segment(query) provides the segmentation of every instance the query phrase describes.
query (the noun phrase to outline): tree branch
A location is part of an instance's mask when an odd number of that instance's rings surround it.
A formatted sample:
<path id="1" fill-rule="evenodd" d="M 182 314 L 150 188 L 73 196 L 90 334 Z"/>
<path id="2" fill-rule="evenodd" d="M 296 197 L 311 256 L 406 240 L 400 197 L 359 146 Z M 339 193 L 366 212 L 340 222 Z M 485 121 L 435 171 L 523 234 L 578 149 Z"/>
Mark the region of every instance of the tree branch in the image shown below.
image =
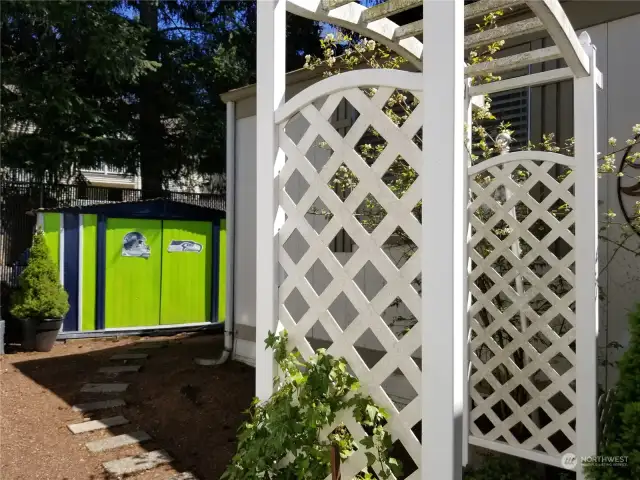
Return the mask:
<path id="1" fill-rule="evenodd" d="M 615 154 L 625 150 L 629 149 L 640 142 L 640 135 L 636 135 L 636 136 L 632 143 L 628 144 L 625 145 L 625 146 L 611 152 L 609 154 L 603 155 L 597 158 L 597 160 L 603 160 L 605 156 Z"/>
<path id="2" fill-rule="evenodd" d="M 640 252 L 626 246 L 625 247 L 625 243 L 632 237 L 630 236 L 626 238 L 621 242 L 615 241 L 604 235 L 598 235 L 599 240 L 604 240 L 610 242 L 616 246 L 616 248 L 611 256 L 608 260 L 604 267 L 601 268 L 599 275 L 601 275 L 609 266 L 613 260 L 616 255 L 621 249 L 633 254 L 636 256 L 640 255 Z"/>
<path id="3" fill-rule="evenodd" d="M 159 33 L 163 33 L 171 31 L 200 31 L 205 32 L 205 30 L 201 27 L 190 27 L 174 26 L 176 27 L 171 27 L 165 28 L 158 30 Z"/>

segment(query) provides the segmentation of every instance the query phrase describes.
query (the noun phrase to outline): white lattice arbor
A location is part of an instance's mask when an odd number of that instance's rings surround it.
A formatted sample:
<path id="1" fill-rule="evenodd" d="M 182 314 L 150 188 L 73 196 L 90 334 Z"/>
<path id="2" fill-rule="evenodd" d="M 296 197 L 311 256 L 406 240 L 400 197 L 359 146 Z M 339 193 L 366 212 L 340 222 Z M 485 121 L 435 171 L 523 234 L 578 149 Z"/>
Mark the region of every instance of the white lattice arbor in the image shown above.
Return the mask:
<path id="1" fill-rule="evenodd" d="M 468 207 L 472 234 L 469 242 L 472 265 L 469 282 L 472 304 L 469 312 L 472 332 L 470 394 L 473 403 L 470 414 L 471 443 L 551 463 L 576 443 L 576 382 L 575 249 L 575 189 L 574 158 L 546 152 L 515 152 L 471 167 L 469 171 L 472 200 Z"/>
<path id="2" fill-rule="evenodd" d="M 389 398 L 381 384 L 399 368 L 415 390 L 420 391 L 421 371 L 411 356 L 421 345 L 420 329 L 412 329 L 399 340 L 382 318 L 383 313 L 396 298 L 400 297 L 411 310 L 420 314 L 420 297 L 411 284 L 420 272 L 420 259 L 414 255 L 399 269 L 383 250 L 383 245 L 399 226 L 418 245 L 421 241 L 421 225 L 412 212 L 422 197 L 420 185 L 417 181 L 399 200 L 381 179 L 399 155 L 417 172 L 421 173 L 421 151 L 415 143 L 405 141 L 414 137 L 422 125 L 422 109 L 419 105 L 400 128 L 393 124 L 382 109 L 396 89 L 412 92 L 419 98 L 420 74 L 380 71 L 369 72 L 368 85 L 363 85 L 360 72 L 353 72 L 321 82 L 315 89 L 309 91 L 313 96 L 296 97 L 275 116 L 279 126 L 279 144 L 287 159 L 279 173 L 280 206 L 286 218 L 279 233 L 280 241 L 279 262 L 287 276 L 279 288 L 280 309 L 279 321 L 288 332 L 293 343 L 307 356 L 313 352 L 305 336 L 318 320 L 332 340 L 328 353 L 345 358 L 374 400 L 395 414 L 387 427 L 403 444 L 416 463 L 420 463 L 420 444 L 410 429 L 420 421 L 419 396 L 400 412 Z M 371 167 L 355 151 L 356 144 L 370 126 L 384 133 L 388 144 L 383 153 Z M 387 214 L 370 235 L 353 215 L 368 195 L 372 195 Z M 370 369 L 353 347 L 366 330 L 371 330 L 384 349 L 385 357 Z M 370 300 L 352 280 L 370 261 L 386 281 L 386 285 Z M 344 98 L 361 114 L 343 138 L 327 120 Z M 330 187 L 335 172 L 343 164 L 358 177 L 359 183 L 343 202 Z M 342 228 L 360 247 L 343 266 L 327 247 Z M 359 313 L 344 331 L 330 314 L 330 306 L 343 292 Z M 322 137 L 334 153 L 319 172 L 304 155 L 318 136 Z M 306 280 L 306 274 L 319 259 L 333 280 L 319 295 Z M 319 234 L 305 218 L 306 214 L 319 199 L 332 214 L 332 218 Z M 298 111 L 311 124 L 297 146 L 287 135 L 287 121 Z M 297 204 L 287 194 L 285 187 L 294 171 L 299 171 L 310 186 Z M 310 308 L 296 323 L 284 305 L 294 289 L 298 290 Z M 295 263 L 284 245 L 296 229 L 308 244 L 307 252 Z M 345 466 L 356 474 L 367 462 L 363 454 L 361 459 L 354 459 Z M 377 93 L 369 99 L 359 87 L 378 86 Z M 325 97 L 319 110 L 312 102 Z"/>
<path id="3" fill-rule="evenodd" d="M 258 2 L 257 171 L 257 396 L 267 398 L 272 392 L 273 356 L 261 346 L 269 331 L 287 329 L 292 343 L 305 357 L 312 353 L 308 332 L 318 324 L 327 334 L 330 354 L 344 356 L 368 393 L 393 414 L 386 427 L 417 465 L 407 478 L 460 479 L 469 443 L 558 466 L 564 453 L 588 456 L 596 453 L 596 338 L 597 334 L 596 257 L 597 240 L 595 94 L 601 76 L 595 66 L 595 50 L 586 35 L 578 40 L 557 0 L 481 0 L 465 7 L 455 0 L 391 0 L 370 8 L 348 0 L 265 0 Z M 575 80 L 575 157 L 539 152 L 510 153 L 472 166 L 465 146 L 473 96 L 568 79 Z M 285 11 L 349 28 L 381 42 L 412 61 L 422 73 L 360 69 L 322 80 L 285 102 Z M 552 47 L 470 66 L 463 63 L 465 49 L 546 30 L 556 44 Z M 502 7 L 528 10 L 531 17 L 485 32 L 464 36 L 464 23 Z M 468 78 L 491 72 L 500 73 L 563 57 L 568 67 L 472 87 Z M 415 97 L 419 105 L 399 127 L 383 111 L 389 97 L 398 90 Z M 390 189 L 384 174 L 400 160 L 420 178 L 400 197 Z M 415 317 L 418 323 L 404 335 L 397 335 L 383 314 L 398 299 Z M 372 164 L 361 157 L 356 146 L 369 127 L 375 129 L 386 141 L 384 150 Z M 390 257 L 384 247 L 399 228 L 418 250 L 400 265 Z M 346 134 L 331 125 L 332 112 L 345 100 L 359 113 Z M 403 376 L 416 395 L 402 406 L 392 400 L 388 379 Z M 373 231 L 357 219 L 359 207 L 372 198 L 384 216 Z M 343 230 L 359 248 L 345 260 L 330 252 L 329 244 Z M 348 170 L 358 181 L 344 199 L 330 185 L 338 170 Z M 363 292 L 355 280 L 365 269 L 374 270 L 384 280 L 376 293 Z M 365 335 L 375 337 L 382 359 L 371 366 L 358 349 Z M 386 17 L 423 4 L 423 19 L 401 26 Z M 331 308 L 340 296 L 357 311 L 348 324 L 333 317 Z M 351 478 L 367 464 L 360 450 L 344 464 L 343 479 Z M 319 204 L 331 214 L 319 230 L 307 214 Z M 318 290 L 308 281 L 310 271 L 321 268 L 329 280 Z M 330 154 L 321 165 L 310 152 L 319 137 Z M 357 439 L 367 434 L 352 418 L 339 418 Z M 295 175 L 306 188 L 292 197 L 286 187 Z M 288 303 L 294 293 L 306 308 L 295 316 Z M 293 123 L 302 117 L 308 126 L 300 136 L 293 134 Z M 299 244 L 295 255 L 287 247 L 294 237 Z M 421 275 L 422 295 L 411 285 Z M 413 140 L 421 130 L 422 148 Z M 421 219 L 414 213 L 421 203 Z M 374 96 L 363 90 L 376 87 Z M 415 433 L 421 422 L 421 440 Z"/>

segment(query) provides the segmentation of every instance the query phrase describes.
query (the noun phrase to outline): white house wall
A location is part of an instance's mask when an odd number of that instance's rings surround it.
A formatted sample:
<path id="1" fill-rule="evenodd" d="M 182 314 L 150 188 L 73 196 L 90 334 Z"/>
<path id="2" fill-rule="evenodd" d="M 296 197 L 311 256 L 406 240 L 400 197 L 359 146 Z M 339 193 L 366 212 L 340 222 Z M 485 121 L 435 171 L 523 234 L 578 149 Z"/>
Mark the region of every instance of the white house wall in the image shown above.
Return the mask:
<path id="1" fill-rule="evenodd" d="M 631 134 L 632 126 L 640 122 L 640 98 L 636 93 L 637 87 L 634 78 L 640 74 L 640 59 L 636 53 L 637 47 L 633 40 L 640 26 L 640 15 L 635 15 L 593 26 L 586 29 L 597 48 L 597 63 L 603 74 L 603 89 L 598 92 L 598 150 L 604 154 L 612 150 L 608 145 L 608 139 L 614 136 L 618 141 L 618 149 Z M 598 342 L 603 361 L 607 343 L 616 342 L 626 347 L 629 339 L 627 315 L 640 300 L 640 262 L 633 254 L 607 241 L 601 241 L 599 253 L 600 269 L 608 265 L 598 280 L 603 294 L 600 304 L 600 333 Z M 540 141 L 543 133 L 555 133 L 559 145 L 573 136 L 573 81 L 566 81 L 531 89 L 530 104 L 530 134 L 533 141 Z M 617 196 L 617 177 L 608 174 L 599 181 L 599 202 L 602 216 L 611 209 L 616 215 L 615 222 L 624 222 Z M 617 380 L 617 369 L 610 365 L 606 372 L 603 367 L 599 373 L 599 381 L 610 389 Z M 628 240 L 625 246 L 632 250 L 639 248 L 640 237 L 636 236 Z M 609 348 L 609 363 L 618 360 L 623 350 Z M 547 39 L 532 42 L 534 48 L 552 45 Z M 614 239 L 619 233 L 614 227 L 605 234 Z"/>
<path id="2" fill-rule="evenodd" d="M 236 332 L 234 350 L 234 354 L 237 359 L 253 365 L 255 361 L 256 294 L 255 290 L 256 224 L 256 180 L 255 169 L 256 147 L 256 116 L 239 119 L 236 124 L 236 167 L 235 210 L 236 214 L 235 229 L 235 262 L 234 277 L 235 281 L 234 296 L 234 315 Z"/>
<path id="3" fill-rule="evenodd" d="M 611 22 L 604 26 L 606 36 L 598 51 L 599 58 L 606 58 L 606 70 L 603 95 L 606 99 L 602 104 L 600 129 L 604 134 L 599 135 L 599 151 L 608 152 L 607 141 L 608 137 L 617 137 L 620 147 L 631 134 L 631 129 L 634 124 L 640 123 L 640 97 L 637 92 L 640 75 L 640 57 L 638 53 L 638 31 L 640 31 L 640 14 Z M 603 302 L 604 310 L 600 325 L 609 326 L 603 337 L 610 342 L 617 341 L 626 347 L 629 339 L 627 315 L 640 300 L 640 261 L 635 255 L 623 249 L 619 249 L 612 261 L 611 258 L 617 247 L 611 243 L 602 246 L 600 265 L 603 266 L 610 261 L 607 275 L 601 281 L 601 285 L 606 288 L 607 296 Z M 603 193 L 602 213 L 610 209 L 617 214 L 616 221 L 624 222 L 617 196 L 617 179 L 611 176 L 606 180 L 606 188 Z M 637 250 L 640 246 L 640 236 L 634 236 L 625 246 Z M 609 388 L 617 379 L 615 369 L 610 369 L 610 374 L 606 380 Z M 614 350 L 610 359 L 614 361 L 619 358 L 621 351 Z M 609 234 L 615 236 L 615 231 Z"/>

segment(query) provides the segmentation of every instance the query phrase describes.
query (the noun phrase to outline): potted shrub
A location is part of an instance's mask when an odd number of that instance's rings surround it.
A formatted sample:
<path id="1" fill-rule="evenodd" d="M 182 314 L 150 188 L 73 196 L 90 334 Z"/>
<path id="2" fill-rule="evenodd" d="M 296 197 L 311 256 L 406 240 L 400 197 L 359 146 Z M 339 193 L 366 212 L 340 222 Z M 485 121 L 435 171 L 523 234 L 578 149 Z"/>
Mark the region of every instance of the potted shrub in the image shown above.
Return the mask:
<path id="1" fill-rule="evenodd" d="M 23 329 L 23 348 L 30 350 L 43 351 L 50 351 L 54 344 L 62 323 L 63 318 L 69 309 L 68 296 L 59 281 L 59 272 L 49 253 L 42 231 L 38 230 L 34 236 L 32 245 L 26 267 L 19 277 L 19 285 L 12 298 L 11 314 L 22 321 Z"/>

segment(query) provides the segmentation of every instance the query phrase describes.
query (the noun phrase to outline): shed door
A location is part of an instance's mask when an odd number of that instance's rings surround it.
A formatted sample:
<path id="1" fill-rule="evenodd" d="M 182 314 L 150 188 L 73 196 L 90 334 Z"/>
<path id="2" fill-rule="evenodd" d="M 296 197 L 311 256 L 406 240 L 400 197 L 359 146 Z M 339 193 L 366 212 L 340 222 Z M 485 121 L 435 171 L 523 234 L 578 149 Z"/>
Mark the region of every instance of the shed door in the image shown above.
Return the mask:
<path id="1" fill-rule="evenodd" d="M 177 221 L 165 220 L 163 224 L 163 252 L 161 309 L 160 324 L 167 325 L 208 322 L 211 318 L 212 280 L 212 265 L 213 243 L 212 226 L 211 222 L 191 221 Z"/>
<path id="2" fill-rule="evenodd" d="M 106 227 L 105 290 L 105 328 L 156 326 L 160 323 L 161 267 L 162 259 L 162 222 L 157 220 L 108 218 Z"/>

